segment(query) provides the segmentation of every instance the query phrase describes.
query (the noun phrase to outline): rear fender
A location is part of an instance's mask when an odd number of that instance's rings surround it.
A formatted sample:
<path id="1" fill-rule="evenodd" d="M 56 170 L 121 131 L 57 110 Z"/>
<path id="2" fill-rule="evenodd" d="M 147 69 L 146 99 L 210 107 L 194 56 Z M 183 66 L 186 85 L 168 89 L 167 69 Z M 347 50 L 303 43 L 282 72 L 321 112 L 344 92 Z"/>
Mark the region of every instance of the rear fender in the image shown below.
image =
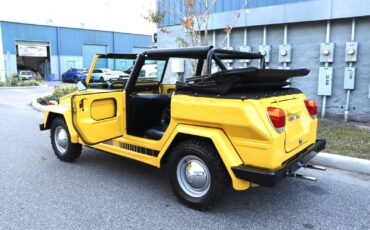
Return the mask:
<path id="1" fill-rule="evenodd" d="M 232 183 L 233 188 L 236 190 L 247 190 L 250 186 L 250 182 L 237 178 L 233 172 L 231 168 L 234 166 L 238 166 L 243 165 L 243 163 L 230 141 L 223 131 L 220 129 L 204 127 L 187 125 L 178 125 L 173 132 L 160 153 L 158 157 L 159 161 L 166 155 L 164 154 L 169 154 L 171 145 L 174 142 L 177 135 L 186 135 L 190 137 L 200 137 L 210 139 L 213 143 L 217 150 L 230 176 Z"/>

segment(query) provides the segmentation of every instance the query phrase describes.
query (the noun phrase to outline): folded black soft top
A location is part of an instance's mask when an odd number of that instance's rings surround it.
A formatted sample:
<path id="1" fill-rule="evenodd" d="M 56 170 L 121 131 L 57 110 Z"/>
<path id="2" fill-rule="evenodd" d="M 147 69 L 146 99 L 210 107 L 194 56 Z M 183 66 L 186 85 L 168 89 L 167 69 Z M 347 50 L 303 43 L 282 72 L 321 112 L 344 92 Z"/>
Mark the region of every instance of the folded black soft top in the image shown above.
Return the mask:
<path id="1" fill-rule="evenodd" d="M 224 95 L 229 92 L 253 90 L 258 89 L 277 89 L 290 84 L 287 80 L 291 77 L 296 77 L 305 76 L 311 71 L 308 69 L 295 69 L 291 70 L 275 69 L 261 69 L 253 67 L 228 70 L 223 70 L 210 75 L 188 78 L 185 83 L 177 82 L 176 93 L 207 93 Z"/>

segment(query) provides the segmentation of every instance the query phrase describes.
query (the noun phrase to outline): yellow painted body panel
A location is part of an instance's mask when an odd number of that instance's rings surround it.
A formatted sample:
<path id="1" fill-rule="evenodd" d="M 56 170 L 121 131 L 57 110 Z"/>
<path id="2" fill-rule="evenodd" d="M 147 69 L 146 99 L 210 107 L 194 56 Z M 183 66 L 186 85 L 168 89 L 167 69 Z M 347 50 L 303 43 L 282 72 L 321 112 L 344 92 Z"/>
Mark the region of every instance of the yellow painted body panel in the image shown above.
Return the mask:
<path id="1" fill-rule="evenodd" d="M 164 94 L 173 94 L 175 91 L 176 85 L 170 84 L 165 84 L 161 85 L 161 93 Z"/>
<path id="2" fill-rule="evenodd" d="M 301 94 L 290 95 L 260 99 L 230 99 L 199 97 L 184 95 L 173 94 L 171 100 L 171 121 L 163 137 L 159 141 L 127 135 L 126 128 L 125 92 L 102 90 L 86 90 L 63 98 L 60 105 L 51 107 L 49 111 L 45 111 L 45 125 L 47 121 L 49 112 L 59 113 L 64 116 L 70 131 L 73 143 L 77 140 L 83 144 L 88 144 L 92 147 L 139 161 L 157 167 L 161 167 L 161 160 L 168 152 L 168 148 L 179 133 L 208 138 L 212 140 L 231 178 L 234 190 L 243 190 L 255 185 L 247 181 L 236 178 L 231 170 L 232 166 L 247 165 L 268 169 L 276 169 L 289 159 L 316 141 L 317 120 L 310 117 L 303 103 L 305 96 Z M 271 124 L 266 111 L 267 106 L 283 108 L 287 112 L 286 130 L 279 134 Z M 140 148 L 148 149 L 159 152 L 157 157 L 138 152 Z M 168 92 L 173 88 L 172 84 L 161 88 L 161 92 Z M 116 108 L 114 117 L 111 118 L 114 105 Z M 71 100 L 73 100 L 73 120 L 71 109 Z M 107 118 L 101 120 L 91 118 Z M 76 130 L 80 133 L 79 139 Z M 104 141 L 104 143 L 92 144 Z M 116 100 L 113 104 L 111 100 Z"/>
<path id="3" fill-rule="evenodd" d="M 305 138 L 304 142 L 293 150 L 285 152 L 285 143 L 287 132 L 279 133 L 274 129 L 269 120 L 266 111 L 267 106 L 281 107 L 288 110 L 287 104 L 299 105 L 299 109 L 304 106 L 304 101 L 305 96 L 302 94 L 296 94 L 256 100 L 252 99 L 245 100 L 196 97 L 184 95 L 174 95 L 172 98 L 172 118 L 179 123 L 216 128 L 224 131 L 236 150 L 245 165 L 250 165 L 261 168 L 272 169 L 278 168 L 282 163 L 310 145 L 314 144 L 316 140 L 317 119 L 312 119 L 305 108 L 302 112 L 300 120 L 291 121 L 297 123 L 298 121 L 303 123 L 307 134 L 303 133 L 301 138 Z M 289 119 L 286 126 L 290 129 L 288 134 L 290 135 L 301 128 L 290 124 Z"/>
<path id="4" fill-rule="evenodd" d="M 212 140 L 231 177 L 233 188 L 237 190 L 244 190 L 250 188 L 250 182 L 236 178 L 231 169 L 232 166 L 238 166 L 243 163 L 225 134 L 222 130 L 218 129 L 180 124 L 176 125 L 171 121 L 170 125 L 161 140 L 157 141 L 127 135 L 121 138 L 117 138 L 107 143 L 98 144 L 91 147 L 126 157 L 157 167 L 161 167 L 161 159 L 168 152 L 166 151 L 178 134 L 185 134 L 208 138 Z M 150 156 L 136 152 L 134 149 L 128 150 L 120 147 L 121 143 L 153 149 L 159 151 L 158 157 Z"/>
<path id="5" fill-rule="evenodd" d="M 46 128 L 46 125 L 48 121 L 51 116 L 51 114 L 56 114 L 64 117 L 65 120 L 71 137 L 71 142 L 74 143 L 78 143 L 79 141 L 78 135 L 76 131 L 73 126 L 72 121 L 72 116 L 71 112 L 70 107 L 63 105 L 51 105 L 45 110 L 44 115 L 44 128 Z"/>
<path id="6" fill-rule="evenodd" d="M 107 99 L 94 100 L 91 104 L 91 109 L 90 107 L 91 113 L 91 118 L 97 121 L 114 118 L 116 116 L 117 108 L 117 104 L 115 99 L 111 98 L 105 98 Z"/>
<path id="7" fill-rule="evenodd" d="M 124 93 L 120 91 L 113 92 L 99 93 L 95 93 L 76 95 L 72 96 L 73 110 L 73 123 L 76 130 L 80 135 L 83 141 L 87 144 L 94 144 L 106 140 L 122 136 L 123 133 L 125 120 Z M 94 116 L 101 119 L 92 119 Z M 111 101 L 111 103 L 107 103 L 107 101 Z"/>

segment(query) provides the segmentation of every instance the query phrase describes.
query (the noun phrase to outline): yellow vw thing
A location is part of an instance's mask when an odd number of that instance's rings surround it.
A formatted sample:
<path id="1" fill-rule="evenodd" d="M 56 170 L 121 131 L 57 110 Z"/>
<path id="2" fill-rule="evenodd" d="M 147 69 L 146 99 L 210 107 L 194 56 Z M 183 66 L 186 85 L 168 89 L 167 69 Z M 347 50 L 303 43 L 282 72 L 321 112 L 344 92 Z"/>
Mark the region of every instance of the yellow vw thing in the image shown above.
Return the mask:
<path id="1" fill-rule="evenodd" d="M 301 91 L 295 88 L 290 88 L 287 79 L 307 75 L 310 71 L 306 69 L 285 70 L 265 69 L 263 54 L 224 50 L 207 46 L 201 47 L 170 49 L 152 49 L 138 55 L 128 54 L 108 54 L 96 56 L 84 83 L 79 82 L 79 91 L 61 98 L 58 105 L 49 106 L 45 112 L 44 121 L 40 126 L 41 130 L 51 129 L 51 141 L 54 152 L 59 159 L 66 162 L 74 161 L 80 156 L 83 145 L 136 160 L 159 168 L 166 166 L 171 187 L 180 201 L 194 209 L 204 209 L 217 199 L 228 186 L 232 186 L 235 190 L 245 190 L 258 185 L 272 187 L 282 179 L 290 176 L 313 180 L 316 178 L 296 174 L 296 170 L 302 167 L 321 169 L 308 163 L 318 152 L 325 148 L 325 140 L 317 140 L 317 106 L 315 101 L 307 99 Z M 129 76 L 116 78 L 104 83 L 90 83 L 93 70 L 103 66 L 127 72 Z M 226 60 L 239 60 L 241 59 L 257 59 L 252 63 L 261 63 L 258 67 L 228 69 L 225 65 Z"/>

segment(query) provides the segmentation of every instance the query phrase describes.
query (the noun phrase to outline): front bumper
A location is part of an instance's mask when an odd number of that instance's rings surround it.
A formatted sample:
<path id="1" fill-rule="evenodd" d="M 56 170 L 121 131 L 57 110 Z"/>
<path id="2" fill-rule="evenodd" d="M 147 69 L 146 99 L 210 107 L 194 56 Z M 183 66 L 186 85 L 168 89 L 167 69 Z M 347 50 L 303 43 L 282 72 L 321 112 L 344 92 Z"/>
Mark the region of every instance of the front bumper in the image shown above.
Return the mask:
<path id="1" fill-rule="evenodd" d="M 311 160 L 314 157 L 322 150 L 325 149 L 326 140 L 322 139 L 317 139 L 316 143 L 297 154 L 293 158 L 289 160 L 285 163 L 279 168 L 274 170 L 268 170 L 245 165 L 241 166 L 235 166 L 231 168 L 237 178 L 249 181 L 253 183 L 258 184 L 262 186 L 272 187 L 276 185 L 280 180 L 284 178 L 288 175 L 294 172 Z"/>
<path id="2" fill-rule="evenodd" d="M 39 127 L 40 131 L 43 131 L 48 129 L 47 127 L 46 129 L 44 123 L 40 124 L 39 123 Z"/>

